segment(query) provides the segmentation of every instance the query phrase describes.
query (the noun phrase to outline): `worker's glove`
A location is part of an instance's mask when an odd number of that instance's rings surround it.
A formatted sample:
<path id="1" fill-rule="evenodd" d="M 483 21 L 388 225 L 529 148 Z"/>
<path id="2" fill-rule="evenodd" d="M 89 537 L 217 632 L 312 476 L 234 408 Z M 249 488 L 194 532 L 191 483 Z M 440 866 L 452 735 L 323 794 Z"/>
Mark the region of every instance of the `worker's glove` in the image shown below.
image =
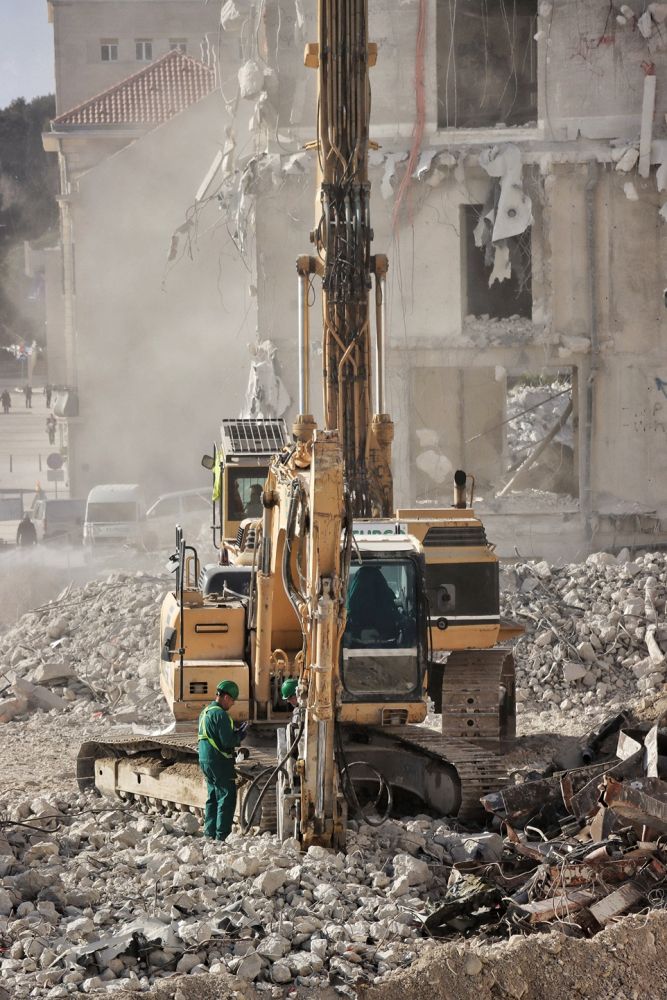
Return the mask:
<path id="1" fill-rule="evenodd" d="M 237 735 L 240 742 L 244 740 L 247 732 L 248 722 L 243 722 L 235 728 L 235 732 Z"/>

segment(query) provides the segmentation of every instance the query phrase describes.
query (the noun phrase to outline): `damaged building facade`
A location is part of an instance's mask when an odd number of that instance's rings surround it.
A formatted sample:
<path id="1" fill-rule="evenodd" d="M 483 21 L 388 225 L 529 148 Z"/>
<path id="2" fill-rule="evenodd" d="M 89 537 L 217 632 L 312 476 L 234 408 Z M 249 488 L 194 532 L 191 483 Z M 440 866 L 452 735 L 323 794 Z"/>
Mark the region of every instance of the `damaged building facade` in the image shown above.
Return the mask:
<path id="1" fill-rule="evenodd" d="M 396 426 L 394 466 L 397 504 L 449 503 L 452 470 L 462 467 L 475 476 L 478 510 L 501 553 L 555 558 L 606 547 L 663 543 L 667 538 L 667 366 L 665 335 L 667 136 L 667 4 L 516 0 L 493 6 L 478 0 L 418 0 L 402 4 L 369 0 L 370 35 L 378 44 L 378 63 L 372 70 L 371 173 L 375 251 L 389 254 L 387 293 L 389 407 Z M 303 44 L 316 38 L 313 5 L 300 0 L 267 0 L 266 4 L 96 0 L 53 1 L 59 88 L 67 51 L 59 46 L 67 8 L 78 8 L 76 44 L 104 62 L 104 40 L 122 35 L 127 8 L 142 12 L 142 40 L 185 38 L 172 13 L 211 19 L 206 63 L 193 50 L 189 74 L 206 65 L 216 83 L 189 95 L 177 112 L 136 122 L 122 101 L 90 122 L 58 98 L 58 117 L 44 143 L 61 157 L 64 295 L 49 317 L 49 337 L 72 345 L 60 380 L 78 388 L 79 416 L 69 421 L 70 482 L 79 495 L 95 482 L 148 478 L 155 489 L 191 485 L 199 456 L 216 433 L 220 417 L 240 414 L 293 417 L 297 398 L 297 254 L 307 252 L 313 225 L 316 157 L 303 146 L 315 138 L 315 74 L 303 67 Z M 107 84 L 132 93 L 139 66 Z M 312 370 L 316 378 L 321 354 L 314 301 Z M 171 58 L 155 46 L 154 60 Z"/>

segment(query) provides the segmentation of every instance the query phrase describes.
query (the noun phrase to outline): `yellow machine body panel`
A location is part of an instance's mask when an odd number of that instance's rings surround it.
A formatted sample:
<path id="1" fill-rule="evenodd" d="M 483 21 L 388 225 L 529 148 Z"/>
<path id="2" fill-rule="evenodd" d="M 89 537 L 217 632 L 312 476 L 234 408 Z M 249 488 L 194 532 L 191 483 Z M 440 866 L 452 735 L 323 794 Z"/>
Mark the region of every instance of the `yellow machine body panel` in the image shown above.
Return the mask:
<path id="1" fill-rule="evenodd" d="M 160 673 L 161 690 L 177 722 L 196 720 L 204 705 L 213 700 L 218 683 L 223 680 L 235 681 L 239 688 L 239 696 L 229 713 L 232 718 L 239 721 L 247 720 L 250 716 L 249 667 L 244 660 L 194 660 L 184 659 L 182 669 L 180 663 L 180 658 L 176 657 L 172 662 L 162 661 Z"/>
<path id="2" fill-rule="evenodd" d="M 245 610 L 239 602 L 221 605 L 204 602 L 200 591 L 187 590 L 185 594 L 183 613 L 183 637 L 188 659 L 215 660 L 244 659 L 246 642 Z M 181 618 L 177 593 L 169 592 L 163 602 L 161 614 L 161 633 L 164 637 L 167 629 L 173 629 L 175 633 L 171 642 L 172 651 L 179 648 L 181 633 Z"/>

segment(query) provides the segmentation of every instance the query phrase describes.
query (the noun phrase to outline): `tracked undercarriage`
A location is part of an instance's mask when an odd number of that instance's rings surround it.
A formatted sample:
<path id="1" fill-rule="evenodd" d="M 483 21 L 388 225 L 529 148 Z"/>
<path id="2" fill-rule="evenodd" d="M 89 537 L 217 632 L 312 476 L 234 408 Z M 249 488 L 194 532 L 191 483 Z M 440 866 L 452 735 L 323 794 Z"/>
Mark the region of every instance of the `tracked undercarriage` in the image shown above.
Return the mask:
<path id="1" fill-rule="evenodd" d="M 507 650 L 478 650 L 452 655 L 454 669 L 443 676 L 443 702 L 449 709 L 443 713 L 443 733 L 419 725 L 347 726 L 342 729 L 345 765 L 358 768 L 355 778 L 356 785 L 373 784 L 372 774 L 379 774 L 387 782 L 397 811 L 426 810 L 442 816 L 456 816 L 465 821 L 480 819 L 483 812 L 479 799 L 507 782 L 507 770 L 501 752 L 514 738 L 513 689 L 513 658 Z M 143 808 L 201 813 L 206 802 L 206 785 L 198 765 L 196 732 L 176 734 L 111 738 L 83 743 L 77 760 L 77 780 L 82 789 L 96 788 L 102 794 L 140 803 Z M 245 746 L 249 754 L 236 762 L 239 785 L 238 819 L 243 828 L 247 822 L 261 832 L 277 832 L 276 784 L 278 777 L 276 746 L 276 726 L 254 725 Z M 474 734 L 472 739 L 459 735 L 468 732 Z M 489 695 L 495 681 L 495 699 Z"/>

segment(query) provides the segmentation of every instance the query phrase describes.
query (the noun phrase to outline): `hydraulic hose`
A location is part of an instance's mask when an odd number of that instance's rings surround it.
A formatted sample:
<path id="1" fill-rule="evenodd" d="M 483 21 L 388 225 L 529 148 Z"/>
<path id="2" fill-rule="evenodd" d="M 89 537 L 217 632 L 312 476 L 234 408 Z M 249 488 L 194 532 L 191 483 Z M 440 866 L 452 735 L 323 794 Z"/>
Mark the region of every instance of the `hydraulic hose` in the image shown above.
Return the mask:
<path id="1" fill-rule="evenodd" d="M 340 728 L 337 723 L 336 728 L 337 760 L 342 789 L 349 806 L 353 809 L 356 815 L 360 815 L 367 824 L 372 827 L 380 827 L 388 820 L 393 804 L 393 796 L 390 785 L 385 778 L 376 768 L 364 761 L 356 761 L 349 764 L 345 756 Z M 379 792 L 372 806 L 376 809 L 384 791 L 387 798 L 387 805 L 383 815 L 378 819 L 368 816 L 359 802 L 350 774 L 350 769 L 356 766 L 363 766 L 374 773 L 379 783 Z"/>
<path id="2" fill-rule="evenodd" d="M 252 824 L 258 809 L 269 787 L 283 767 L 286 762 L 293 751 L 297 746 L 303 732 L 305 720 L 301 719 L 298 731 L 292 743 L 283 757 L 275 767 L 271 768 L 266 768 L 258 775 L 254 778 L 244 798 L 243 807 L 241 811 L 241 827 L 242 833 L 246 832 Z M 249 819 L 246 818 L 247 805 L 250 793 L 267 772 L 269 777 L 260 792 Z"/>

